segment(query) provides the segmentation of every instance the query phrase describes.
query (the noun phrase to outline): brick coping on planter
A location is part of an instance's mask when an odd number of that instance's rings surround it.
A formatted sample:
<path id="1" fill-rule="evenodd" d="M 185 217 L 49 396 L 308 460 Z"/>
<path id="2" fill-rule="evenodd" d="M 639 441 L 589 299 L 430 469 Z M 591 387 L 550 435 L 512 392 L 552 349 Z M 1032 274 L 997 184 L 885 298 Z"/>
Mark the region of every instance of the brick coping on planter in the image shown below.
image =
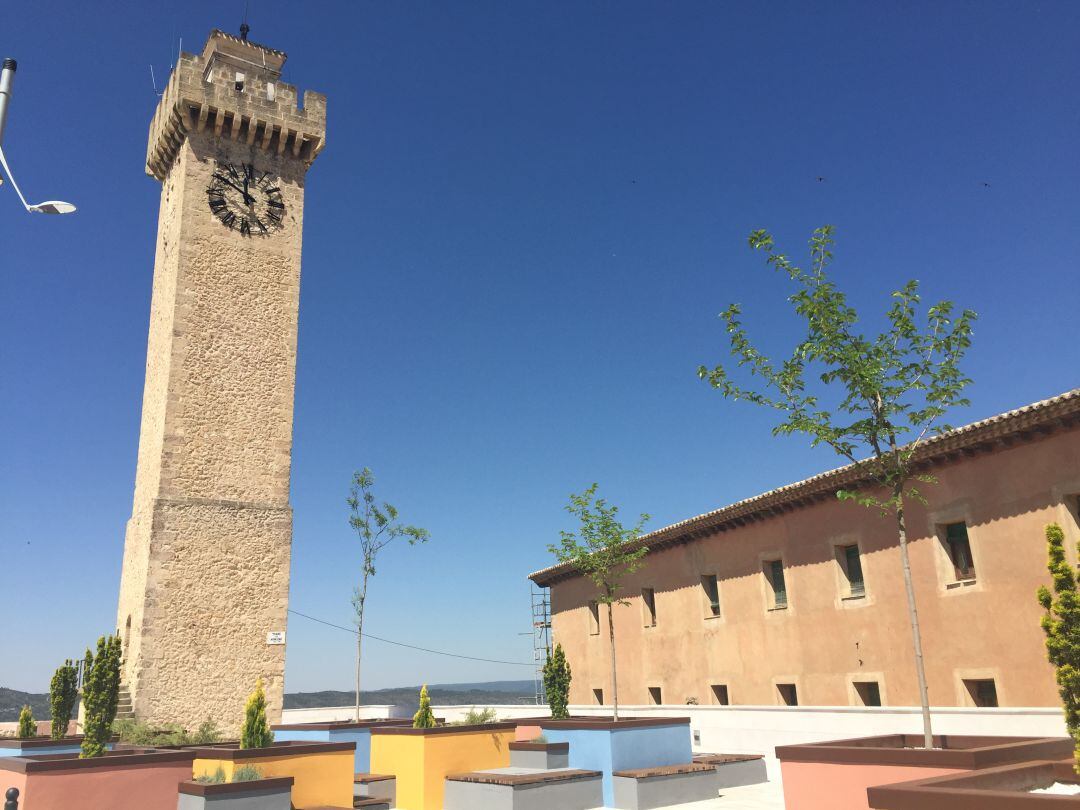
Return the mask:
<path id="1" fill-rule="evenodd" d="M 1030 762 L 867 788 L 868 804 L 877 810 L 952 810 L 956 808 L 984 810 L 1020 810 L 1029 805 L 1033 808 L 1064 808 L 1077 806 L 1077 795 L 1027 794 L 1029 789 L 1047 787 L 1055 782 L 1073 783 L 1080 782 L 1071 759 L 1067 761 L 1048 761 Z"/>
<path id="2" fill-rule="evenodd" d="M 6 738 L 0 739 L 0 748 L 21 748 L 26 749 L 62 746 L 81 745 L 83 738 L 82 734 L 74 736 L 66 736 L 57 740 L 48 737 L 38 736 L 31 738 Z"/>
<path id="3" fill-rule="evenodd" d="M 408 726 L 378 726 L 371 729 L 372 735 L 404 735 L 423 736 L 459 733 L 489 733 L 499 731 L 513 731 L 517 725 L 516 721 L 492 723 L 465 725 L 446 725 L 419 729 Z"/>
<path id="4" fill-rule="evenodd" d="M 191 751 L 169 751 L 153 749 L 140 750 L 128 749 L 117 752 L 108 752 L 101 757 L 81 758 L 76 754 L 31 755 L 0 758 L 0 769 L 24 773 L 70 770 L 86 770 L 109 767 L 149 766 L 177 762 L 193 762 L 197 755 Z"/>
<path id="5" fill-rule="evenodd" d="M 270 747 L 243 749 L 231 746 L 192 746 L 186 749 L 194 753 L 196 758 L 203 759 L 235 760 L 258 759 L 296 755 L 334 753 L 340 751 L 355 752 L 356 743 L 352 741 L 329 742 L 304 740 L 275 742 Z"/>
<path id="6" fill-rule="evenodd" d="M 384 781 L 395 780 L 397 776 L 390 774 L 356 773 L 354 776 L 354 784 L 369 784 Z"/>
<path id="7" fill-rule="evenodd" d="M 510 751 L 542 751 L 552 753 L 568 753 L 569 749 L 569 742 L 554 742 L 540 743 L 529 741 L 514 741 L 509 744 Z"/>
<path id="8" fill-rule="evenodd" d="M 756 760 L 762 760 L 765 755 L 757 754 L 699 754 L 693 756 L 693 761 L 713 765 L 720 765 L 732 763 Z"/>
<path id="9" fill-rule="evenodd" d="M 240 782 L 216 783 L 202 783 L 195 781 L 181 781 L 178 786 L 178 793 L 197 796 L 214 796 L 226 794 L 264 792 L 272 790 L 279 791 L 283 789 L 291 789 L 295 779 L 289 775 L 285 777 L 272 777 Z"/>
<path id="10" fill-rule="evenodd" d="M 613 776 L 636 779 L 645 779 L 655 777 L 660 777 L 703 772 L 711 772 L 715 770 L 714 765 L 697 762 L 692 762 L 684 764 L 622 770 L 613 772 Z"/>
<path id="11" fill-rule="evenodd" d="M 1071 738 L 1006 737 L 953 735 L 934 736 L 935 749 L 921 748 L 922 735 L 897 734 L 776 747 L 776 757 L 782 761 L 869 765 L 893 765 L 917 767 L 939 767 L 972 770 L 1013 763 L 1040 760 L 1055 760 L 1070 756 L 1074 750 Z"/>
<path id="12" fill-rule="evenodd" d="M 496 773 L 483 771 L 454 774 L 445 777 L 450 781 L 465 782 L 513 787 L 602 777 L 601 771 L 574 769 L 560 769 L 533 773 L 514 774 L 506 773 Z"/>
<path id="13" fill-rule="evenodd" d="M 679 725 L 690 725 L 691 717 L 673 717 L 671 718 L 629 718 L 616 721 L 607 718 L 587 719 L 553 720 L 549 719 L 538 723 L 543 729 L 577 730 L 615 730 L 656 726 Z"/>
<path id="14" fill-rule="evenodd" d="M 399 719 L 387 719 L 383 718 L 357 721 L 338 721 L 303 723 L 288 723 L 271 725 L 271 731 L 286 730 L 317 730 L 321 731 L 344 730 L 365 729 L 382 725 L 396 725 L 411 724 L 412 720 L 403 718 Z"/>

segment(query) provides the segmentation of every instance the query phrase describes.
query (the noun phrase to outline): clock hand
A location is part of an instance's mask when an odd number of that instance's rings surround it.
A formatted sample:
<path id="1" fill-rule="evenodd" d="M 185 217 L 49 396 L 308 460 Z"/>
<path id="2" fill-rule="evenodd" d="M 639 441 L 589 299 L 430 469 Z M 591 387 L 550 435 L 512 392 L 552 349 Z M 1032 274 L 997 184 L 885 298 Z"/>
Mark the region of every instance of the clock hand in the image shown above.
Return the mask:
<path id="1" fill-rule="evenodd" d="M 254 202 L 254 198 L 249 195 L 246 190 L 242 188 L 228 179 L 220 175 L 215 173 L 213 177 L 227 184 L 243 194 L 245 204 L 250 204 Z"/>

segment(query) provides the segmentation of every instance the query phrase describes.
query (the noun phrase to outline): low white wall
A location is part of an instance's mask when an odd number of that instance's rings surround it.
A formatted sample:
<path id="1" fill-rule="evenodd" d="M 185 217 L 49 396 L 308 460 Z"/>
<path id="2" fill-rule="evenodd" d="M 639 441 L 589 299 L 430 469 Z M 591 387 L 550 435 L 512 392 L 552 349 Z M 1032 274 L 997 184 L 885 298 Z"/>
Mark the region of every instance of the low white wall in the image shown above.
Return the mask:
<path id="1" fill-rule="evenodd" d="M 775 752 L 776 746 L 893 733 L 921 734 L 922 728 L 921 711 L 916 707 L 860 707 L 700 706 L 686 705 L 640 706 L 620 706 L 620 715 L 628 717 L 690 716 L 692 732 L 697 732 L 694 752 L 764 754 L 771 779 L 780 779 Z M 1063 712 L 1053 708 L 970 708 L 945 707 L 932 709 L 934 732 L 941 734 L 1016 736 L 1067 736 Z M 316 722 L 352 718 L 353 707 L 285 710 L 282 722 Z M 509 719 L 548 715 L 548 707 L 533 705 L 492 705 L 500 718 Z M 432 706 L 436 715 L 452 722 L 462 719 L 471 708 L 487 709 L 486 705 Z M 571 705 L 570 714 L 590 716 L 610 715 L 611 707 Z M 367 717 L 400 716 L 387 713 L 394 707 L 363 707 L 362 714 Z"/>
<path id="2" fill-rule="evenodd" d="M 343 707 L 305 708 L 297 709 L 283 709 L 281 723 L 294 723 L 327 722 L 339 720 L 352 720 L 355 715 L 355 706 L 345 706 Z M 361 717 L 367 719 L 376 719 L 406 717 L 412 715 L 404 707 L 389 705 L 361 705 Z"/>
<path id="3" fill-rule="evenodd" d="M 690 716 L 692 732 L 698 732 L 699 741 L 693 747 L 695 752 L 764 754 L 770 779 L 779 780 L 779 766 L 774 754 L 776 746 L 894 733 L 922 734 L 922 719 L 919 707 L 719 706 L 666 705 L 662 706 L 620 706 L 620 714 L 629 717 L 652 716 Z M 945 707 L 931 709 L 934 734 L 1017 736 L 1067 736 L 1063 711 L 1051 708 L 984 708 Z M 569 706 L 571 714 L 610 714 L 610 708 L 594 706 Z"/>

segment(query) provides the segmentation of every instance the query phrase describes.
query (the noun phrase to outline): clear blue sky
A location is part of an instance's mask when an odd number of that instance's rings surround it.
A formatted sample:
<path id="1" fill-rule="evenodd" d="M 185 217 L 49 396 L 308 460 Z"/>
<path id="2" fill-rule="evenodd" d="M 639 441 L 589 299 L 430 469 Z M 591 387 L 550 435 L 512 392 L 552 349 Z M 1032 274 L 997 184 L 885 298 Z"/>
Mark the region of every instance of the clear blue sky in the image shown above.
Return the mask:
<path id="1" fill-rule="evenodd" d="M 954 423 L 982 417 L 1075 387 L 1080 195 L 1080 5 L 1074 2 L 824 3 L 461 2 L 305 3 L 252 0 L 252 39 L 289 52 L 286 80 L 329 95 L 329 145 L 308 176 L 292 495 L 295 517 L 291 604 L 304 612 L 346 625 L 357 554 L 346 523 L 345 494 L 352 469 L 372 466 L 382 494 L 433 535 L 428 547 L 391 549 L 379 563 L 367 624 L 378 635 L 467 654 L 529 662 L 528 572 L 549 564 L 567 496 L 593 482 L 630 512 L 649 511 L 657 528 L 835 465 L 834 457 L 770 436 L 768 416 L 725 400 L 696 380 L 696 366 L 726 356 L 718 311 L 738 300 L 767 348 L 783 349 L 799 334 L 783 300 L 787 288 L 745 246 L 749 230 L 768 226 L 789 253 L 802 256 L 811 228 L 827 222 L 839 227 L 836 272 L 860 309 L 883 311 L 888 292 L 909 277 L 921 278 L 928 298 L 950 297 L 981 314 L 969 363 L 973 404 Z M 148 65 L 163 83 L 178 39 L 198 51 L 211 27 L 237 30 L 244 2 L 23 2 L 4 6 L 0 49 L 21 64 L 4 147 L 29 197 L 73 199 L 81 211 L 64 219 L 24 215 L 8 186 L 0 188 L 0 634 L 0 685 L 43 691 L 55 665 L 113 626 L 125 520 L 130 514 L 141 403 L 159 184 L 143 174 L 146 132 L 155 104 Z M 295 618 L 289 624 L 287 689 L 349 688 L 352 641 L 343 633 Z M 369 644 L 367 685 L 531 677 L 530 669 L 456 661 Z"/>

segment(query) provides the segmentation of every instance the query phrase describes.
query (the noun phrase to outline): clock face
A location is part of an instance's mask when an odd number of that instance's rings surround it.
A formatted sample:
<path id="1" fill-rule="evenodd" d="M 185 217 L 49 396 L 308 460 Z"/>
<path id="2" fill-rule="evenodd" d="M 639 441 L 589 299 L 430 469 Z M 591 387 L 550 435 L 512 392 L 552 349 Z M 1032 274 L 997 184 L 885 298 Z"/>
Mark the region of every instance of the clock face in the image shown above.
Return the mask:
<path id="1" fill-rule="evenodd" d="M 251 164 L 243 163 L 239 165 L 218 161 L 207 191 L 210 210 L 225 226 L 247 237 L 265 236 L 283 227 L 285 208 L 280 189 L 280 180 L 269 172 L 261 172 Z"/>

